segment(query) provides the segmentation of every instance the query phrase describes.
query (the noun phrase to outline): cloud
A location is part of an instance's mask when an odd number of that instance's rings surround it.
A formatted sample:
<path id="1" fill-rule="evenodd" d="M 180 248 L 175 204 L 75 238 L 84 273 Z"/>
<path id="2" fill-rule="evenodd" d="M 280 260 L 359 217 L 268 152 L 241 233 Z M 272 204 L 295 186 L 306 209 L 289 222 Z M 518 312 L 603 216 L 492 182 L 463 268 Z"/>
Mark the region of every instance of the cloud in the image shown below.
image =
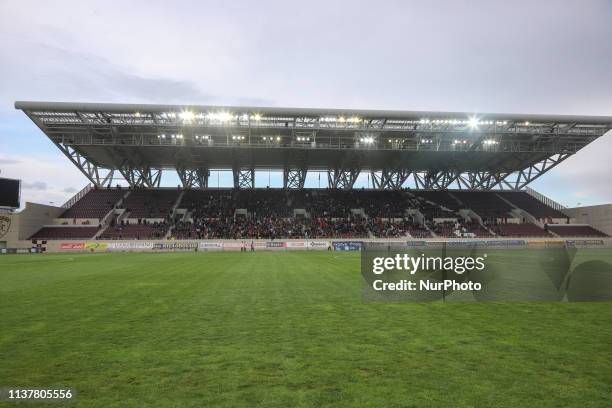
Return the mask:
<path id="1" fill-rule="evenodd" d="M 47 184 L 44 182 L 40 181 L 37 181 L 33 182 L 22 182 L 22 189 L 29 190 L 43 190 L 43 191 L 47 189 Z"/>
<path id="2" fill-rule="evenodd" d="M 19 163 L 19 161 L 14 159 L 8 158 L 0 158 L 0 165 L 14 165 Z"/>
<path id="3" fill-rule="evenodd" d="M 52 202 L 56 205 L 60 205 L 69 199 L 72 194 L 67 190 L 85 186 L 89 181 L 67 160 L 59 153 L 55 155 L 14 155 L 12 158 L 14 162 L 3 167 L 2 176 L 22 180 L 22 207 L 26 202 L 47 203 Z M 7 159 L 0 155 L 0 161 Z"/>
<path id="4" fill-rule="evenodd" d="M 200 96 L 220 104 L 255 101 L 294 106 L 499 111 L 554 113 L 605 113 L 610 106 L 612 52 L 606 40 L 612 36 L 612 6 L 607 2 L 592 3 L 590 7 L 550 1 L 526 2 L 520 8 L 514 3 L 495 1 L 469 2 L 442 1 L 436 2 L 361 2 L 357 8 L 350 2 L 311 1 L 308 8 L 267 0 L 253 8 L 239 2 L 231 4 L 183 1 L 169 9 L 167 3 L 133 1 L 122 5 L 121 15 L 102 1 L 46 3 L 24 1 L 4 3 L 3 33 L 15 64 L 28 73 L 33 88 L 56 86 L 50 98 L 75 99 L 73 94 L 98 101 L 111 100 L 143 102 L 141 98 L 186 103 L 199 101 Z M 107 68 L 111 77 L 118 73 L 151 81 L 151 92 L 141 86 L 122 88 L 120 78 L 106 91 L 100 78 Z M 187 84 L 186 94 L 180 85 L 175 88 L 172 81 Z M 368 28 L 356 22 L 368 19 Z M 58 50 L 72 52 L 74 57 L 68 57 Z M 158 80 L 170 82 L 161 86 L 154 84 Z M 441 29 L 431 30 L 433 21 Z"/>
<path id="5" fill-rule="evenodd" d="M 215 98 L 200 91 L 197 84 L 184 80 L 153 78 L 148 78 L 124 72 L 120 68 L 101 58 L 92 55 L 39 44 L 17 41 L 11 44 L 7 44 L 10 40 L 0 38 L 0 47 L 5 48 L 15 48 L 11 52 L 20 63 L 4 64 L 0 66 L 0 75 L 5 78 L 11 78 L 0 91 L 0 95 L 7 99 L 8 95 L 19 95 L 19 99 L 42 99 L 57 100 L 59 95 L 63 95 L 61 99 L 82 101 L 93 100 L 109 100 L 114 101 L 127 99 L 155 103 L 174 103 L 180 100 L 195 101 L 199 103 L 208 103 Z M 30 52 L 24 53 L 20 44 L 25 46 Z M 56 78 L 51 81 L 47 80 L 48 76 Z"/>
<path id="6" fill-rule="evenodd" d="M 531 187 L 545 194 L 564 205 L 569 206 L 575 206 L 579 201 L 583 204 L 603 204 L 612 202 L 612 183 L 607 179 L 612 173 L 612 161 L 608 159 L 609 153 L 612 149 L 612 132 L 607 133 L 566 160 L 534 182 Z"/>

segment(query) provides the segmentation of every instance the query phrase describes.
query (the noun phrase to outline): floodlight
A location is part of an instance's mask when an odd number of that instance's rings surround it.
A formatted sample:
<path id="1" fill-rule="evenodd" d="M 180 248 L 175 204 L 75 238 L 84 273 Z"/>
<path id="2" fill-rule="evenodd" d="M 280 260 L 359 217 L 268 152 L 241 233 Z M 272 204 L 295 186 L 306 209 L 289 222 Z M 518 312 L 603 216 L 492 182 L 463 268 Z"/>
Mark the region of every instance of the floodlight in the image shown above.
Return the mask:
<path id="1" fill-rule="evenodd" d="M 212 121 L 227 122 L 231 120 L 233 116 L 228 112 L 222 111 L 220 112 L 210 112 L 207 114 L 207 118 Z"/>
<path id="2" fill-rule="evenodd" d="M 470 117 L 468 123 L 470 128 L 475 129 L 478 127 L 479 123 L 479 122 L 478 118 L 474 117 Z"/>
<path id="3" fill-rule="evenodd" d="M 372 144 L 374 142 L 374 138 L 372 137 L 364 137 L 366 138 L 362 138 L 359 140 L 365 144 Z"/>
<path id="4" fill-rule="evenodd" d="M 179 115 L 181 119 L 185 122 L 191 122 L 194 118 L 194 113 L 190 111 L 182 111 Z"/>

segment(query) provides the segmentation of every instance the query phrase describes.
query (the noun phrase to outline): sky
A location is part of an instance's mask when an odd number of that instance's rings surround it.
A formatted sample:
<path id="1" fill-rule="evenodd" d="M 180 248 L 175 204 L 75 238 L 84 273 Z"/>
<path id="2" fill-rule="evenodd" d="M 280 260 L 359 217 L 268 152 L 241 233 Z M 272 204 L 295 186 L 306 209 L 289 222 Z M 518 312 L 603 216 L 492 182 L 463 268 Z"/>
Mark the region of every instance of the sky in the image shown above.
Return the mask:
<path id="1" fill-rule="evenodd" d="M 0 0 L 0 177 L 22 178 L 23 201 L 61 204 L 89 182 L 13 103 L 18 100 L 272 106 L 331 108 L 598 115 L 612 116 L 612 4 L 611 0 L 503 1 L 432 0 L 426 1 L 193 1 L 56 1 Z M 612 131 L 534 182 L 531 187 L 566 206 L 612 203 Z M 281 185 L 281 175 L 257 175 L 257 185 Z M 162 183 L 176 186 L 176 176 L 165 175 Z M 229 174 L 218 175 L 219 184 L 229 183 Z M 309 185 L 318 183 L 312 174 Z M 367 183 L 363 175 L 357 185 Z M 217 174 L 209 182 L 215 186 Z"/>

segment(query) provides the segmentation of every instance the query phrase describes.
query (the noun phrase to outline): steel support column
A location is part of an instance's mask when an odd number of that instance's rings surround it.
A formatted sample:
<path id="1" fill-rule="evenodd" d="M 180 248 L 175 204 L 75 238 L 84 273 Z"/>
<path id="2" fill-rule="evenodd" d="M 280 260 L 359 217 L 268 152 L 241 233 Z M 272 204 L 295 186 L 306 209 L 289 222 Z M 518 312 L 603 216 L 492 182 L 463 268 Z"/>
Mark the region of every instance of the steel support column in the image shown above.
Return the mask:
<path id="1" fill-rule="evenodd" d="M 179 177 L 184 188 L 208 188 L 208 180 L 210 175 L 210 171 L 205 168 L 188 169 L 182 168 L 177 168 L 176 170 Z"/>
<path id="2" fill-rule="evenodd" d="M 410 175 L 412 171 L 406 170 L 396 170 L 384 169 L 379 172 L 371 172 L 372 183 L 374 188 L 381 189 L 401 189 L 403 185 Z"/>
<path id="3" fill-rule="evenodd" d="M 255 179 L 254 170 L 253 168 L 234 168 L 233 171 L 234 188 L 245 189 L 254 188 Z"/>
<path id="4" fill-rule="evenodd" d="M 294 169 L 296 168 L 285 168 L 283 174 L 283 187 L 291 189 L 302 189 L 304 186 L 307 173 L 307 168 Z"/>
<path id="5" fill-rule="evenodd" d="M 451 170 L 440 170 L 442 171 L 418 172 L 414 172 L 413 176 L 415 183 L 416 189 L 436 189 L 440 190 L 445 189 L 455 180 L 457 176 L 455 171 Z"/>
<path id="6" fill-rule="evenodd" d="M 162 171 L 161 169 L 153 169 L 147 166 L 141 167 L 123 166 L 119 170 L 130 186 L 131 187 L 143 187 L 156 188 L 160 186 Z"/>
<path id="7" fill-rule="evenodd" d="M 328 170 L 328 187 L 336 189 L 352 189 L 355 182 L 360 172 L 359 168 L 342 169 L 337 168 Z"/>
<path id="8" fill-rule="evenodd" d="M 510 172 L 503 174 L 494 184 L 493 182 L 489 189 L 503 189 L 506 187 L 512 190 L 518 190 L 522 189 L 530 183 L 565 160 L 573 154 L 571 153 L 560 153 L 543 159 L 523 169 L 516 172 Z"/>
<path id="9" fill-rule="evenodd" d="M 97 165 L 83 156 L 71 146 L 60 143 L 54 143 L 82 173 L 97 187 L 110 186 L 113 180 L 114 170 L 112 169 L 101 167 Z"/>

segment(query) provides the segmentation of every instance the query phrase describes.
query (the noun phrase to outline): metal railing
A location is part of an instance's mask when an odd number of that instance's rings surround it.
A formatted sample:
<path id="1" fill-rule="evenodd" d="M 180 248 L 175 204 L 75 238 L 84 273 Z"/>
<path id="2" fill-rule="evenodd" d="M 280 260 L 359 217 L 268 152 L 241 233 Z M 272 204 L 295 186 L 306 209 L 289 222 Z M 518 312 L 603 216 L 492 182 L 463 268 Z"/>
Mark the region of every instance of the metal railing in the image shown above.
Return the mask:
<path id="1" fill-rule="evenodd" d="M 87 184 L 84 188 L 71 197 L 68 201 L 64 203 L 61 207 L 67 209 L 71 207 L 78 201 L 86 194 L 91 190 L 92 186 L 91 184 Z"/>
<path id="2" fill-rule="evenodd" d="M 546 205 L 558 211 L 562 211 L 567 208 L 566 207 L 562 205 L 540 193 L 526 186 L 525 191 L 526 193 L 535 198 Z"/>

